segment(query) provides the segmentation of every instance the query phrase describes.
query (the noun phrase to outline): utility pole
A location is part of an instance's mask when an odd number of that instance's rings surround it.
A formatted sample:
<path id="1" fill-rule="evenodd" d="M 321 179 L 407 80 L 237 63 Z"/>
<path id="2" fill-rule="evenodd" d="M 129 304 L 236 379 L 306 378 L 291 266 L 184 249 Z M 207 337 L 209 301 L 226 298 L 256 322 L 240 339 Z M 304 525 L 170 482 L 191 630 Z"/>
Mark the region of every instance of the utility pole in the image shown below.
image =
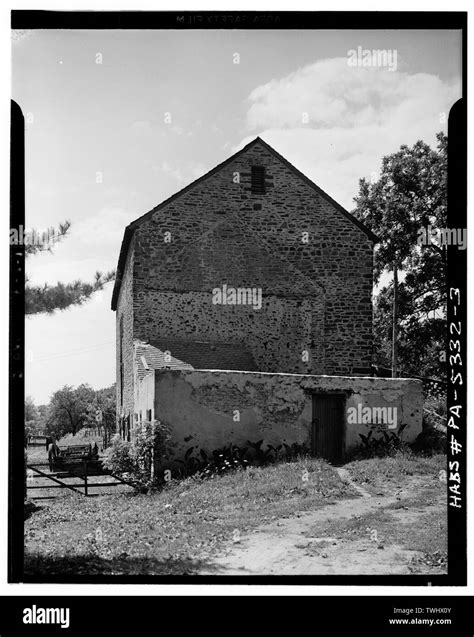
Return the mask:
<path id="1" fill-rule="evenodd" d="M 398 269 L 397 262 L 394 260 L 393 273 L 393 302 L 392 335 L 392 378 L 397 378 L 398 353 L 397 349 L 398 329 Z"/>

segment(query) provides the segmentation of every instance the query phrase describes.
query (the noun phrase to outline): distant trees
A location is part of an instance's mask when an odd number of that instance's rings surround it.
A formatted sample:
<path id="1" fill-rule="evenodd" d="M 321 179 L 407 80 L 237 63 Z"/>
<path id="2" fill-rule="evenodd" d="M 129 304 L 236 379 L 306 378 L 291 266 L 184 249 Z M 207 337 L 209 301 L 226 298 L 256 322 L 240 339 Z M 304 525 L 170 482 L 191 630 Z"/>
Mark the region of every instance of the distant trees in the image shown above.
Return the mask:
<path id="1" fill-rule="evenodd" d="M 116 428 L 116 389 L 114 384 L 107 388 L 95 391 L 95 395 L 93 400 L 89 407 L 85 424 L 88 426 L 97 428 L 99 434 L 103 435 L 105 444 L 110 439 Z"/>
<path id="2" fill-rule="evenodd" d="M 440 132 L 437 136 L 438 144 L 435 150 L 420 140 L 410 148 L 404 145 L 396 152 L 383 158 L 380 176 L 377 181 L 360 180 L 354 215 L 374 232 L 380 239 L 375 255 L 375 277 L 378 284 L 384 272 L 392 274 L 391 280 L 381 288 L 375 300 L 374 315 L 374 328 L 376 363 L 393 369 L 394 376 L 400 373 L 440 378 L 445 377 L 446 299 L 446 269 L 447 257 L 446 246 L 434 241 L 421 244 L 419 238 L 422 230 L 443 229 L 447 226 L 447 137 Z"/>
<path id="3" fill-rule="evenodd" d="M 90 283 L 85 283 L 79 280 L 66 284 L 60 282 L 52 286 L 45 284 L 41 286 L 29 284 L 26 280 L 25 295 L 25 314 L 30 315 L 41 313 L 51 313 L 57 310 L 63 310 L 73 305 L 80 305 L 90 298 L 95 292 L 102 289 L 104 285 L 115 278 L 115 272 L 111 271 L 104 274 L 97 270 L 94 280 Z M 46 251 L 52 252 L 52 247 L 66 236 L 71 226 L 71 222 L 67 221 L 56 228 L 51 228 L 43 234 L 47 236 L 47 241 L 28 241 L 25 245 L 25 252 L 26 256 Z M 32 230 L 29 237 L 40 236 L 39 232 Z"/>
<path id="4" fill-rule="evenodd" d="M 91 386 L 83 384 L 75 389 L 67 385 L 53 394 L 48 409 L 48 429 L 58 435 L 63 435 L 67 433 L 75 434 L 87 421 L 87 415 L 89 407 L 94 399 L 95 393 Z"/>
<path id="5" fill-rule="evenodd" d="M 24 410 L 25 422 L 34 422 L 38 420 L 39 414 L 38 409 L 34 402 L 33 398 L 30 396 L 26 396 L 24 404 Z"/>
<path id="6" fill-rule="evenodd" d="M 25 422 L 27 434 L 43 431 L 61 437 L 69 433 L 75 435 L 82 427 L 90 427 L 95 429 L 108 440 L 115 431 L 116 423 L 115 384 L 107 388 L 96 390 L 86 384 L 82 384 L 75 388 L 67 384 L 53 394 L 48 405 L 36 406 L 31 396 L 25 398 Z"/>
<path id="7" fill-rule="evenodd" d="M 24 403 L 24 413 L 25 431 L 25 435 L 27 436 L 34 433 L 39 430 L 39 411 L 33 400 L 31 396 L 26 396 Z"/>

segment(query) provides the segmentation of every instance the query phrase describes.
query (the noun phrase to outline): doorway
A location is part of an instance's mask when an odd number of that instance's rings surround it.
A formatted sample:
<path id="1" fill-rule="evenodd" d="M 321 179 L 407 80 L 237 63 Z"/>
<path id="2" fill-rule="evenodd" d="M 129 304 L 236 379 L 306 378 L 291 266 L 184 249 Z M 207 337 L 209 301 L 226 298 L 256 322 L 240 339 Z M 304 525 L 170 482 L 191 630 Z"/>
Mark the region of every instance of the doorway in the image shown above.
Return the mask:
<path id="1" fill-rule="evenodd" d="M 336 393 L 332 394 L 314 394 L 312 401 L 313 406 L 312 421 L 312 452 L 314 456 L 321 457 L 333 463 L 338 463 L 342 462 L 344 455 L 345 421 L 345 406 L 346 398 L 345 394 Z"/>

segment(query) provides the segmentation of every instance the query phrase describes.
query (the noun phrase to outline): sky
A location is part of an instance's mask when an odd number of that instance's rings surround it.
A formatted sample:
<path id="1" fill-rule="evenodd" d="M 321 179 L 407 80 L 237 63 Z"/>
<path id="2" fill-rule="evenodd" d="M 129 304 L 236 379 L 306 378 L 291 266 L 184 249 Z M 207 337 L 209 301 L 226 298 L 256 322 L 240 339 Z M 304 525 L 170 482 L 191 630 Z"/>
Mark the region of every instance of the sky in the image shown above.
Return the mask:
<path id="1" fill-rule="evenodd" d="M 447 132 L 447 115 L 452 104 L 461 96 L 461 34 L 455 31 L 240 31 L 236 30 L 132 31 L 37 30 L 12 33 L 12 97 L 21 107 L 26 120 L 26 227 L 42 230 L 70 219 L 70 234 L 50 252 L 27 257 L 27 277 L 34 284 L 92 280 L 95 272 L 115 269 L 125 226 L 230 156 L 258 134 L 344 207 L 353 210 L 360 177 L 375 178 L 383 156 L 421 139 L 434 147 L 437 131 Z M 98 390 L 115 382 L 115 313 L 110 310 L 112 282 L 84 305 L 49 315 L 26 317 L 25 391 L 39 404 L 47 403 L 52 393 L 63 386 L 87 383 Z M 397 52 L 397 69 L 349 66 L 347 51 L 384 49 Z"/>

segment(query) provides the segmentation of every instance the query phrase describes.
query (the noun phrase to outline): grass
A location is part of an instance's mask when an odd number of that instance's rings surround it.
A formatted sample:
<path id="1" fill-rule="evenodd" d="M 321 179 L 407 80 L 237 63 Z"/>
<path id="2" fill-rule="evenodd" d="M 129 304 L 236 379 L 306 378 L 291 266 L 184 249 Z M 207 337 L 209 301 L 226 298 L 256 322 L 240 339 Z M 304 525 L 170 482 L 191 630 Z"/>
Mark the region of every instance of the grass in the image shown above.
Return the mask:
<path id="1" fill-rule="evenodd" d="M 273 519 L 293 516 L 295 512 L 313 509 L 339 499 L 356 496 L 355 492 L 341 480 L 333 468 L 319 459 L 305 458 L 293 462 L 237 470 L 205 480 L 188 479 L 168 484 L 163 490 L 152 495 L 125 494 L 93 498 L 72 495 L 50 503 L 33 512 L 25 523 L 25 575 L 75 575 L 192 574 L 198 571 L 222 545 Z"/>
<path id="2" fill-rule="evenodd" d="M 336 520 L 329 524 L 314 527 L 309 535 L 320 536 L 327 536 L 350 541 L 364 539 L 373 541 L 374 549 L 382 549 L 389 546 L 398 546 L 404 550 L 415 551 L 420 553 L 412 559 L 410 569 L 413 573 L 426 571 L 426 566 L 435 567 L 445 569 L 447 562 L 447 518 L 446 503 L 417 515 L 410 515 L 414 509 L 403 510 L 412 504 L 409 499 L 363 515 L 341 520 Z"/>
<path id="3" fill-rule="evenodd" d="M 446 467 L 446 456 L 441 454 L 428 457 L 419 456 L 405 452 L 389 457 L 355 461 L 345 465 L 355 483 L 362 485 L 370 492 L 380 495 L 392 495 L 397 492 L 402 494 L 408 477 L 419 479 L 407 494 L 400 495 L 397 501 L 385 506 L 378 510 L 346 519 L 335 520 L 331 523 L 316 527 L 311 531 L 311 535 L 329 536 L 347 540 L 368 539 L 372 530 L 377 532 L 377 543 L 381 548 L 385 545 L 397 545 L 407 550 L 417 551 L 421 554 L 414 558 L 411 567 L 412 572 L 423 572 L 427 566 L 445 569 L 447 562 L 447 510 L 445 481 L 440 480 L 440 474 Z"/>
<path id="4" fill-rule="evenodd" d="M 276 519 L 287 518 L 347 498 L 360 497 L 349 484 L 343 482 L 335 470 L 321 459 L 301 458 L 293 462 L 235 470 L 206 479 L 190 478 L 169 483 L 160 491 L 150 494 L 125 493 L 89 498 L 73 494 L 38 506 L 30 511 L 25 524 L 25 577 L 100 575 L 193 575 L 204 569 L 212 572 L 212 558 L 220 549 L 261 525 Z M 354 482 L 375 493 L 393 496 L 389 504 L 360 515 L 321 523 L 312 535 L 358 540 L 368 538 L 367 529 L 376 529 L 380 543 L 420 552 L 413 565 L 413 572 L 426 571 L 426 565 L 445 568 L 446 562 L 446 501 L 445 484 L 438 478 L 446 466 L 446 456 L 421 457 L 410 453 L 399 453 L 392 457 L 353 461 L 345 466 Z"/>
<path id="5" fill-rule="evenodd" d="M 446 457 L 443 453 L 431 456 L 420 456 L 406 451 L 397 453 L 390 457 L 374 458 L 363 460 L 356 460 L 345 465 L 353 481 L 374 493 L 390 494 L 396 487 L 402 485 L 407 476 L 418 476 L 433 479 L 435 483 L 439 482 L 440 472 L 446 471 Z"/>
<path id="6" fill-rule="evenodd" d="M 311 534 L 346 539 L 369 538 L 371 531 L 375 530 L 379 544 L 396 544 L 410 550 L 422 551 L 431 550 L 435 552 L 446 551 L 447 547 L 446 520 L 448 515 L 440 516 L 439 512 L 429 510 L 412 520 L 409 514 L 404 521 L 403 516 L 397 515 L 401 508 L 388 506 L 375 511 L 345 519 L 339 519 L 324 525 L 324 528 L 317 527 L 311 530 Z"/>

